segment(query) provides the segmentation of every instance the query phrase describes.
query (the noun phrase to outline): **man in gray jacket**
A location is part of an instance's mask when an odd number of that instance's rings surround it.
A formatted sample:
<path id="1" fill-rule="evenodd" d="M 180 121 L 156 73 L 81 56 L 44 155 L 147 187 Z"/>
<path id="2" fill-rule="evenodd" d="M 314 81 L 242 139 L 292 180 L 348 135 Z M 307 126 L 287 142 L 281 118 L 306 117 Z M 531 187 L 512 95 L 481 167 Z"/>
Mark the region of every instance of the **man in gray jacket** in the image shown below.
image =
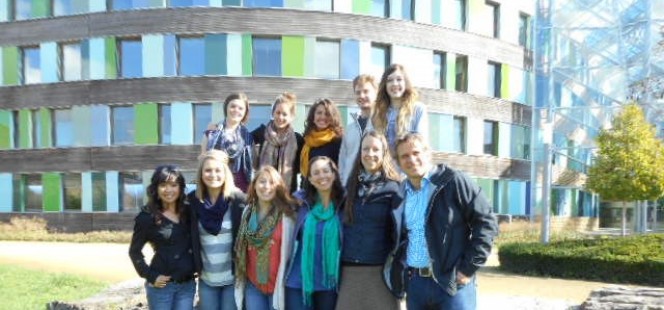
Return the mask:
<path id="1" fill-rule="evenodd" d="M 360 109 L 360 113 L 351 115 L 352 119 L 346 126 L 339 155 L 339 163 L 338 167 L 342 184 L 346 186 L 348 180 L 358 155 L 360 148 L 361 139 L 365 132 L 372 130 L 371 117 L 376 98 L 378 86 L 373 76 L 362 74 L 353 79 L 353 88 L 357 104 Z"/>

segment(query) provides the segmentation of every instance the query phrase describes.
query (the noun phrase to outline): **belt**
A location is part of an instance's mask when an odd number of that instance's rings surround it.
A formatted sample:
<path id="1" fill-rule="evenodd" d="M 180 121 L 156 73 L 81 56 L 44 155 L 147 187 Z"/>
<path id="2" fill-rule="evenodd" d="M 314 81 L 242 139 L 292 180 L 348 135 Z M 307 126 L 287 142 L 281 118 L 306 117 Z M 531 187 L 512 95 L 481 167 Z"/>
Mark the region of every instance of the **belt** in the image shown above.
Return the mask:
<path id="1" fill-rule="evenodd" d="M 412 267 L 408 267 L 409 274 L 412 276 L 414 275 L 418 275 L 421 277 L 423 277 L 428 278 L 433 276 L 433 272 L 431 268 L 432 267 L 424 267 L 420 268 Z"/>
<path id="2" fill-rule="evenodd" d="M 177 284 L 185 283 L 190 281 L 194 279 L 195 277 L 192 275 L 177 279 L 174 279 L 170 281 Z"/>

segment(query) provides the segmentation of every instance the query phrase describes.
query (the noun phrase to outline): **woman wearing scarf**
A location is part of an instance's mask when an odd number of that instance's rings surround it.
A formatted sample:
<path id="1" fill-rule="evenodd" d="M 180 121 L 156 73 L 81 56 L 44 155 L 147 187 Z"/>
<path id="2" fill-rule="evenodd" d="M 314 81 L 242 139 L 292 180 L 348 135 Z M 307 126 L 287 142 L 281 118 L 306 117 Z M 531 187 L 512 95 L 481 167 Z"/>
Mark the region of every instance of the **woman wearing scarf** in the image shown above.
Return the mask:
<path id="1" fill-rule="evenodd" d="M 335 166 L 338 164 L 338 159 L 343 133 L 340 114 L 335 104 L 329 99 L 318 99 L 309 110 L 305 124 L 304 139 L 305 143 L 302 149 L 300 159 L 300 172 L 303 177 L 307 175 L 310 164 L 310 159 L 319 156 L 324 156 L 328 157 L 334 162 Z M 303 184 L 308 180 L 304 179 Z"/>
<path id="2" fill-rule="evenodd" d="M 223 108 L 225 120 L 221 123 L 217 124 L 211 124 L 205 132 L 201 145 L 202 153 L 208 150 L 215 149 L 224 151 L 229 156 L 229 166 L 231 170 L 235 185 L 245 193 L 252 176 L 252 156 L 251 152 L 253 144 L 253 139 L 251 134 L 245 125 L 247 123 L 249 115 L 249 104 L 247 96 L 243 93 L 234 93 L 226 97 Z"/>
<path id="3" fill-rule="evenodd" d="M 299 172 L 300 154 L 304 142 L 301 134 L 294 131 L 292 126 L 292 122 L 295 118 L 296 97 L 294 93 L 285 92 L 277 97 L 272 107 L 272 120 L 266 125 L 262 125 L 252 132 L 253 140 L 258 146 L 257 164 L 253 167 L 257 168 L 268 165 L 276 168 L 280 174 L 290 194 L 297 190 L 297 179 L 296 177 Z"/>
<path id="4" fill-rule="evenodd" d="M 308 167 L 307 181 L 302 191 L 296 193 L 296 197 L 303 201 L 303 205 L 299 208 L 292 242 L 293 248 L 285 279 L 286 293 L 286 307 L 290 310 L 311 309 L 324 310 L 335 308 L 339 278 L 339 262 L 341 243 L 341 225 L 339 209 L 343 202 L 343 190 L 336 165 L 329 157 L 320 156 L 312 158 Z"/>
<path id="5" fill-rule="evenodd" d="M 199 300 L 199 310 L 227 310 L 236 309 L 234 297 L 234 285 L 235 279 L 233 271 L 232 253 L 240 222 L 242 210 L 246 200 L 245 195 L 234 186 L 232 174 L 228 166 L 228 157 L 223 151 L 211 150 L 203 154 L 200 159 L 196 178 L 197 182 L 197 190 L 188 195 L 189 202 L 194 211 L 193 216 L 197 222 L 201 253 L 202 267 L 198 288 Z"/>
<path id="6" fill-rule="evenodd" d="M 248 207 L 244 209 L 235 248 L 235 256 L 236 278 L 235 295 L 237 308 L 242 310 L 243 302 L 246 310 L 262 310 L 285 309 L 285 298 L 283 281 L 286 264 L 289 256 L 291 236 L 293 231 L 296 202 L 290 195 L 287 188 L 276 169 L 271 166 L 263 166 L 256 173 L 256 177 L 249 186 L 248 201 Z"/>
<path id="7" fill-rule="evenodd" d="M 344 207 L 342 265 L 343 280 L 340 287 L 337 309 L 399 309 L 399 302 L 382 282 L 382 268 L 391 249 L 395 248 L 397 223 L 393 216 L 393 210 L 399 207 L 402 200 L 399 188 L 400 177 L 393 165 L 385 135 L 370 130 L 361 140 L 360 152 L 348 181 L 348 196 Z"/>

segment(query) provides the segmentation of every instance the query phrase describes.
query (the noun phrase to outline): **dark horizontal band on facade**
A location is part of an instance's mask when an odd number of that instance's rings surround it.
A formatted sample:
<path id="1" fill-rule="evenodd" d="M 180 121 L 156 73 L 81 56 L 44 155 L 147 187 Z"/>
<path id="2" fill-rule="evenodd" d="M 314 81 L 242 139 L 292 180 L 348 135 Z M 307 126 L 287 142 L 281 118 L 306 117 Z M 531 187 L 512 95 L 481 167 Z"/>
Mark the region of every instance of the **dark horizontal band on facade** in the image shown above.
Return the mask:
<path id="1" fill-rule="evenodd" d="M 133 145 L 131 146 L 94 147 L 54 148 L 44 149 L 14 150 L 0 151 L 0 171 L 11 173 L 73 172 L 88 171 L 129 171 L 150 170 L 161 164 L 174 164 L 186 170 L 195 170 L 197 166 L 197 157 L 200 151 L 200 146 L 196 145 L 177 146 L 173 145 L 159 145 L 147 146 Z M 434 152 L 434 161 L 447 164 L 478 178 L 503 178 L 526 181 L 530 179 L 530 161 L 501 158 L 490 156 L 478 156 L 438 152 Z"/>
<path id="2" fill-rule="evenodd" d="M 185 34 L 226 33 L 251 33 L 255 35 L 302 35 L 343 39 L 353 39 L 370 41 L 376 43 L 393 44 L 456 53 L 506 64 L 518 68 L 524 68 L 525 54 L 523 47 L 496 39 L 462 31 L 442 27 L 438 25 L 416 23 L 409 21 L 353 14 L 288 9 L 221 7 L 223 8 L 166 8 L 105 12 L 3 23 L 0 39 L 0 46 L 18 46 L 35 44 L 43 42 L 61 42 L 94 37 L 125 36 L 160 33 Z"/>
<path id="3" fill-rule="evenodd" d="M 297 94 L 299 103 L 309 104 L 318 98 L 329 98 L 338 103 L 354 103 L 351 81 L 300 78 L 264 77 L 203 77 L 176 77 L 78 81 L 19 86 L 0 87 L 0 109 L 14 110 L 47 107 L 65 107 L 77 105 L 104 104 L 120 104 L 150 102 L 207 102 L 212 101 L 221 102 L 226 95 L 233 92 L 244 91 L 252 102 L 272 103 L 277 94 L 287 91 Z M 429 106 L 429 111 L 461 116 L 473 117 L 530 127 L 532 111 L 530 106 L 499 99 L 473 95 L 465 93 L 430 89 L 419 89 L 421 101 Z"/>

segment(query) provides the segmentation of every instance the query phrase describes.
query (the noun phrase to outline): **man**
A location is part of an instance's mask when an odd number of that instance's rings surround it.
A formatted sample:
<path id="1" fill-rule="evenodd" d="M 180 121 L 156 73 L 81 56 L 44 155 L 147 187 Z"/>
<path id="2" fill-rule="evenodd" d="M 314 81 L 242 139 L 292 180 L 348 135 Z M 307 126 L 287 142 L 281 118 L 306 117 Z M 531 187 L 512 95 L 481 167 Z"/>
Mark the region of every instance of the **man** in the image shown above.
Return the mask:
<path id="1" fill-rule="evenodd" d="M 432 166 L 431 152 L 422 136 L 416 133 L 409 133 L 398 139 L 396 143 L 398 162 L 407 179 L 403 182 L 404 198 L 401 208 L 395 210 L 404 223 L 398 231 L 403 247 L 394 253 L 403 253 L 394 259 L 402 268 L 394 268 L 393 272 L 401 272 L 400 276 L 391 275 L 392 279 L 404 279 L 404 283 L 390 283 L 394 294 L 402 295 L 405 286 L 406 302 L 408 310 L 419 309 L 476 309 L 476 292 L 475 271 L 485 263 L 490 253 L 494 238 L 497 234 L 497 223 L 491 207 L 478 186 L 464 174 L 443 164 Z"/>
<path id="2" fill-rule="evenodd" d="M 351 115 L 352 120 L 347 124 L 342 141 L 339 156 L 339 171 L 342 184 L 345 186 L 350 175 L 359 152 L 361 139 L 365 132 L 372 130 L 371 117 L 377 94 L 377 85 L 373 76 L 362 74 L 353 79 L 353 88 L 357 104 L 360 109 L 360 113 Z"/>

